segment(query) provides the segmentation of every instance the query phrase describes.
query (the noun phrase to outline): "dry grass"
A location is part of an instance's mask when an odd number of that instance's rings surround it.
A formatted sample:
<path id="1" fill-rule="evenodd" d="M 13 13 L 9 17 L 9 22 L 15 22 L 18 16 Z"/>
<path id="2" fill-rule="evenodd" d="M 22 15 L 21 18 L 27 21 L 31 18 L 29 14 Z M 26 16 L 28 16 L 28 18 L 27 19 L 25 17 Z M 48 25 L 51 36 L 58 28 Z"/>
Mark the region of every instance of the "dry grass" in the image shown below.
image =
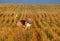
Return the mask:
<path id="1" fill-rule="evenodd" d="M 0 41 L 60 41 L 60 5 L 59 4 L 53 5 L 34 5 L 36 4 L 31 5 L 27 5 L 19 4 L 21 5 L 17 4 L 16 5 L 14 4 L 0 4 Z M 18 28 L 16 25 L 16 21 L 17 21 L 15 16 L 16 14 L 20 17 L 17 17 L 21 20 L 22 19 L 28 19 L 30 16 L 32 19 L 32 24 L 30 29 L 26 30 L 23 29 L 25 28 L 22 28 L 21 24 Z"/>

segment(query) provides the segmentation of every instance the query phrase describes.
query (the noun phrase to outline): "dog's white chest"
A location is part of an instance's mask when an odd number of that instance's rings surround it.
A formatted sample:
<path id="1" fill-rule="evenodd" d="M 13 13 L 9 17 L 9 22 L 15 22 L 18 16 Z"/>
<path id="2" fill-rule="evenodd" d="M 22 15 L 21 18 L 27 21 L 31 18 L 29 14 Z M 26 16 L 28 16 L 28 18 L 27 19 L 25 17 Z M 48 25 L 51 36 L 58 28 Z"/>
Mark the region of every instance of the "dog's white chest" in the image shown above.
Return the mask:
<path id="1" fill-rule="evenodd" d="M 28 23 L 27 22 L 26 27 L 30 27 L 32 25 Z"/>

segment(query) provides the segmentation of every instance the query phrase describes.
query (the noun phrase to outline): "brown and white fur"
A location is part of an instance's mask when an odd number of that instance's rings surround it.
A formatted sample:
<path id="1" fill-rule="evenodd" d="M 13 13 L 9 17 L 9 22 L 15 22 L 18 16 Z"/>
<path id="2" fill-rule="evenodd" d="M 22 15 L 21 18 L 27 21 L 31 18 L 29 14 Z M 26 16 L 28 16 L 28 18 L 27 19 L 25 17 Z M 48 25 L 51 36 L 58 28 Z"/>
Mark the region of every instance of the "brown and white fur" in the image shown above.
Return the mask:
<path id="1" fill-rule="evenodd" d="M 23 20 L 27 22 L 23 22 L 26 24 L 24 26 L 21 21 L 17 23 L 18 26 L 22 24 L 22 27 L 26 30 L 30 28 L 31 26 L 31 21 L 32 21 L 30 17 L 28 20 Z"/>
<path id="2" fill-rule="evenodd" d="M 26 22 L 25 26 L 25 30 L 30 28 L 31 26 L 31 18 L 29 18 Z M 29 22 L 30 22 L 30 23 L 29 24 Z"/>

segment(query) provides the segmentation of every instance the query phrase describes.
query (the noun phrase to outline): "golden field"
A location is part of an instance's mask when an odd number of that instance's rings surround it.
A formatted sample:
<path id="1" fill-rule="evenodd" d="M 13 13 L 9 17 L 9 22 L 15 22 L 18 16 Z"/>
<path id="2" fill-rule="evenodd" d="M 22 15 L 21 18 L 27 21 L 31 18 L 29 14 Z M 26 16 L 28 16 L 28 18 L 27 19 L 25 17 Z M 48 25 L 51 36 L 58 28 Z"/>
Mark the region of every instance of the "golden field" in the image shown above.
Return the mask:
<path id="1" fill-rule="evenodd" d="M 40 5 L 42 4 L 34 4 L 30 5 L 26 4 L 0 4 L 0 41 L 60 41 L 60 4 L 48 4 L 42 5 L 44 4 Z M 20 27 L 16 26 L 16 20 L 17 22 L 16 18 L 16 14 L 20 17 L 17 17 L 21 20 L 22 19 L 28 19 L 30 16 L 32 19 L 32 24 L 30 28 L 31 29 L 25 30 L 23 30 L 25 29 L 21 27 L 23 26 L 18 26 Z"/>

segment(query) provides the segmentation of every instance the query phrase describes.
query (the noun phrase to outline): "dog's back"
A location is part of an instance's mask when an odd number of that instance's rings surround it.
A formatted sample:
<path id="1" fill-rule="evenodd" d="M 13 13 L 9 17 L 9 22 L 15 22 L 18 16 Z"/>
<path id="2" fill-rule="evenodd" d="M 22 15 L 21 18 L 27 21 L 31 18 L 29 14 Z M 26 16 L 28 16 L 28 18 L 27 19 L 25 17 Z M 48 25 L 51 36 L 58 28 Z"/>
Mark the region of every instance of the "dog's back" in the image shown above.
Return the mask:
<path id="1" fill-rule="evenodd" d="M 23 24 L 21 25 L 25 25 L 26 20 L 20 20 L 20 22 Z"/>

